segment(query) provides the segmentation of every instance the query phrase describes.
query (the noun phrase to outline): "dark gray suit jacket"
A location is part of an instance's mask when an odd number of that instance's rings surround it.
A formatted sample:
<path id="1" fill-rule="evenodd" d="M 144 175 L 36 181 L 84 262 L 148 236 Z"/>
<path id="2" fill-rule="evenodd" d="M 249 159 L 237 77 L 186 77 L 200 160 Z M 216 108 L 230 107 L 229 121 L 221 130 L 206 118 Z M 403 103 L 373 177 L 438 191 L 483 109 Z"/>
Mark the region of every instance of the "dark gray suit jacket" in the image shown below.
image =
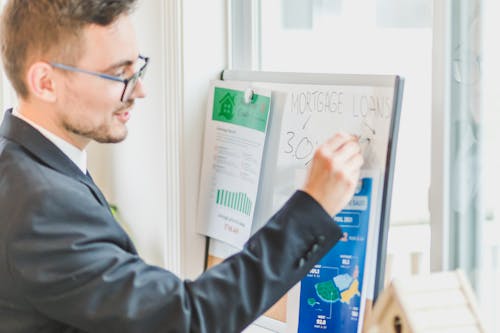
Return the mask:
<path id="1" fill-rule="evenodd" d="M 272 219 L 249 240 L 242 251 L 206 272 L 194 281 L 183 281 L 164 269 L 146 264 L 137 254 L 129 238 L 115 221 L 102 194 L 90 178 L 86 177 L 60 150 L 31 126 L 11 114 L 9 109 L 0 128 L 0 332 L 16 333 L 53 332 L 178 332 L 221 332 L 226 333 L 239 332 L 260 315 L 306 274 L 314 264 L 337 242 L 341 235 L 340 229 L 317 203 L 305 193 L 298 191 Z"/>

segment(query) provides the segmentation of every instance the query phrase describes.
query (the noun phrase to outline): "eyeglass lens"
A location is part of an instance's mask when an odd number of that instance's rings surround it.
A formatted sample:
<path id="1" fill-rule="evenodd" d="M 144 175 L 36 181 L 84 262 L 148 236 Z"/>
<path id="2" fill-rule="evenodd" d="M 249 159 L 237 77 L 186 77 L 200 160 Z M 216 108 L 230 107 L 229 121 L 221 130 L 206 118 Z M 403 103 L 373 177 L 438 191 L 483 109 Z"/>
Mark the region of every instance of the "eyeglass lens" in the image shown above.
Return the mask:
<path id="1" fill-rule="evenodd" d="M 141 80 L 144 78 L 146 70 L 146 66 L 142 66 L 144 67 L 138 72 L 130 78 L 130 79 L 127 83 L 121 100 L 122 102 L 127 101 L 128 101 L 134 90 L 137 84 L 137 82 L 140 78 Z"/>

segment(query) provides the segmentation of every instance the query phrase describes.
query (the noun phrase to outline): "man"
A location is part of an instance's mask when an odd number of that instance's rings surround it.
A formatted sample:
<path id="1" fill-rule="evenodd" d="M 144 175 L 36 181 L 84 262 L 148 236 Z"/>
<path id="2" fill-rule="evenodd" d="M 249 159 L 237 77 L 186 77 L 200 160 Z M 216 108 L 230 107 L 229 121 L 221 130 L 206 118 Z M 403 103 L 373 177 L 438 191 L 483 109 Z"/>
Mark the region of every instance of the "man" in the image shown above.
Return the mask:
<path id="1" fill-rule="evenodd" d="M 170 272 L 146 264 L 138 256 L 131 241 L 114 220 L 105 199 L 86 172 L 85 148 L 90 141 L 120 142 L 128 135 L 126 125 L 135 99 L 145 97 L 142 80 L 148 60 L 138 51 L 130 16 L 137 0 L 9 0 L 4 9 L 1 25 L 1 47 L 4 68 L 18 96 L 18 108 L 7 111 L 0 129 L 0 332 L 239 332 L 260 315 L 306 274 L 310 269 L 341 237 L 341 230 L 331 219 L 351 198 L 358 179 L 362 159 L 356 138 L 338 133 L 316 151 L 307 182 L 265 226 L 252 237 L 241 252 L 203 274 L 194 281 L 182 281 Z"/>

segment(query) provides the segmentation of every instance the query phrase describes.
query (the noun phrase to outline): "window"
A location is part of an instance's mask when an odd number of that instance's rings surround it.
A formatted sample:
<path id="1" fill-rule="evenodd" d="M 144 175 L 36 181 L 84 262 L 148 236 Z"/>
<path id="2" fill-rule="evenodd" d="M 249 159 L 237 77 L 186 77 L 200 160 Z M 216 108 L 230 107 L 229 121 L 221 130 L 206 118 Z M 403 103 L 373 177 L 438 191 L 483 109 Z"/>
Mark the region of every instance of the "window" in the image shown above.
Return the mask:
<path id="1" fill-rule="evenodd" d="M 500 143 L 500 133 L 497 128 L 500 123 L 500 100 L 498 96 L 498 78 L 500 74 L 500 50 L 498 46 L 498 37 L 495 33 L 500 27 L 496 14 L 500 8 L 500 3 L 490 0 L 483 8 L 484 18 L 482 26 L 483 54 L 482 70 L 483 86 L 482 104 L 483 146 L 481 152 L 480 161 L 483 187 L 481 193 L 484 209 L 482 235 L 478 243 L 482 259 L 479 270 L 480 276 L 477 288 L 480 294 L 480 300 L 490 332 L 500 332 L 500 319 L 498 315 L 500 307 L 500 202 L 498 192 L 500 188 L 500 156 L 498 144 Z"/>
<path id="2" fill-rule="evenodd" d="M 429 271 L 431 235 L 432 237 L 432 269 L 444 270 L 460 268 L 465 270 L 475 289 L 487 331 L 500 331 L 499 307 L 500 293 L 500 204 L 497 192 L 500 187 L 500 156 L 498 152 L 500 115 L 500 101 L 498 97 L 498 78 L 500 74 L 498 39 L 499 22 L 496 14 L 500 11 L 500 2 L 493 0 L 463 0 L 448 2 L 433 2 L 429 0 L 296 0 L 248 1 L 232 0 L 232 63 L 233 69 L 374 74 L 398 74 L 406 78 L 392 200 L 391 227 L 389 232 L 387 278 Z M 428 205 L 433 207 L 433 226 L 430 234 Z M 237 16 L 242 10 L 251 16 L 245 20 Z M 433 194 L 429 200 L 431 171 L 433 176 Z"/>
<path id="3" fill-rule="evenodd" d="M 468 130 L 456 136 L 461 148 L 458 152 L 467 158 L 469 168 L 462 168 L 462 173 L 457 175 L 454 184 L 461 184 L 466 194 L 456 195 L 457 191 L 451 191 L 456 197 L 469 199 L 462 211 L 467 219 L 456 223 L 464 226 L 455 232 L 457 253 L 452 256 L 453 264 L 466 270 L 473 283 L 478 295 L 482 315 L 488 332 L 498 332 L 500 328 L 498 313 L 500 306 L 500 204 L 497 191 L 500 187 L 500 157 L 498 153 L 500 114 L 500 102 L 498 98 L 498 78 L 500 74 L 498 39 L 495 33 L 500 27 L 496 13 L 500 10 L 500 4 L 496 1 L 461 0 L 452 8 L 461 15 L 453 15 L 455 21 L 452 25 L 458 44 L 465 48 L 455 57 L 462 59 L 462 79 L 458 85 L 461 92 L 451 97 L 461 102 L 460 108 L 451 108 L 452 119 L 458 119 L 468 126 L 460 126 Z"/>
<path id="4" fill-rule="evenodd" d="M 231 4 L 233 26 L 231 30 L 232 42 L 232 69 L 249 69 L 271 71 L 344 73 L 355 74 L 397 74 L 405 77 L 405 82 L 392 201 L 391 224 L 389 235 L 386 278 L 429 271 L 430 245 L 428 198 L 430 175 L 432 32 L 432 1 L 412 0 L 403 2 L 384 0 L 320 0 L 244 1 L 232 0 Z M 246 10 L 246 20 L 241 17 Z"/>

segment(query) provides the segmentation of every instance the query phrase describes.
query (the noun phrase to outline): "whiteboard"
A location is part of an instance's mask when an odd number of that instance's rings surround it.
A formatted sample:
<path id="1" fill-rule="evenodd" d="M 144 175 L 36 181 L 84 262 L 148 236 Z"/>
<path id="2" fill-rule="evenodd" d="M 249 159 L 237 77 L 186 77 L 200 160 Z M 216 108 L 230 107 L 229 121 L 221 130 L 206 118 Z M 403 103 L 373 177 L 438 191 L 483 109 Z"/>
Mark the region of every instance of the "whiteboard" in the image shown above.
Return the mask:
<path id="1" fill-rule="evenodd" d="M 373 264 L 369 286 L 371 298 L 375 299 L 384 287 L 384 272 L 392 188 L 397 140 L 404 80 L 399 75 L 361 75 L 339 74 L 263 72 L 251 71 L 223 71 L 221 79 L 228 83 L 233 82 L 240 87 L 244 86 L 249 90 L 260 88 L 271 90 L 271 111 L 257 199 L 252 227 L 253 233 L 262 226 L 300 185 L 315 147 L 337 131 L 343 131 L 359 135 L 365 161 L 363 169 L 368 170 L 371 175 L 376 174 L 378 187 L 373 206 L 373 220 L 377 223 L 374 239 L 371 244 L 376 248 L 376 257 L 369 259 Z M 208 261 L 214 258 L 222 259 L 237 251 L 224 243 L 211 239 L 207 252 Z M 283 326 L 263 317 L 263 326 L 284 332 Z M 288 307 L 288 313 L 298 310 Z"/>

